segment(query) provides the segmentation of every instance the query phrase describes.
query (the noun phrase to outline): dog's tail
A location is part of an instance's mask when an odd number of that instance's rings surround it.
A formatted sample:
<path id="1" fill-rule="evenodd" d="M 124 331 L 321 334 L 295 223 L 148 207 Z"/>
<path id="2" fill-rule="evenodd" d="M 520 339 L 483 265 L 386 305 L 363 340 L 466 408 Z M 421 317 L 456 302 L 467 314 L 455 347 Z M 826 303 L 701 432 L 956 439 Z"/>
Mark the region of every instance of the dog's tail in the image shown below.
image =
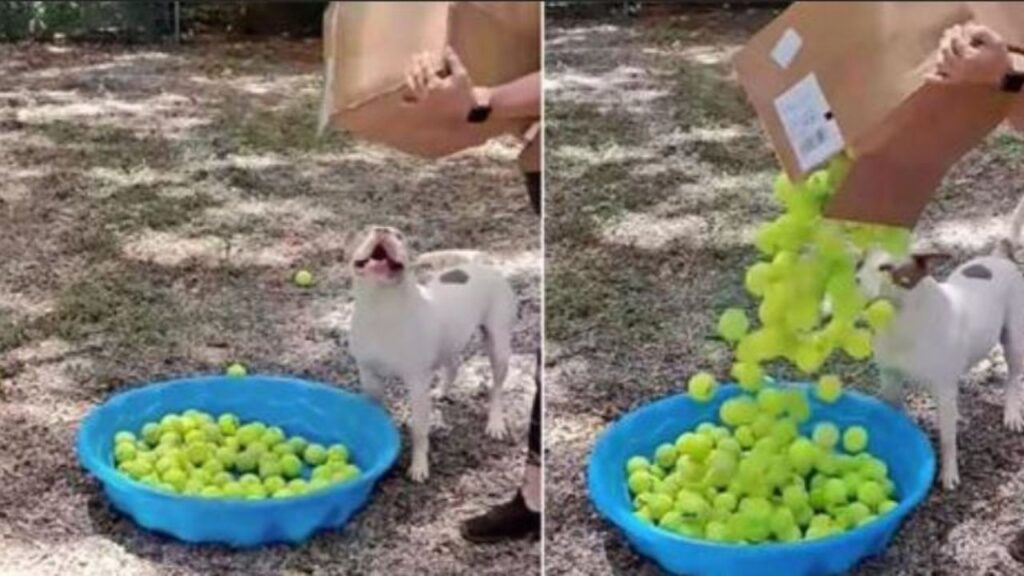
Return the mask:
<path id="1" fill-rule="evenodd" d="M 1021 244 L 1021 235 L 1024 230 L 1024 196 L 1018 203 L 1011 217 L 1006 236 L 997 243 L 996 252 L 997 254 L 1008 258 L 1016 262 L 1015 251 Z"/>
<path id="2" fill-rule="evenodd" d="M 418 268 L 430 268 L 435 269 L 448 267 L 463 264 L 480 262 L 483 258 L 483 253 L 475 250 L 443 250 L 424 253 L 418 256 L 413 265 Z"/>

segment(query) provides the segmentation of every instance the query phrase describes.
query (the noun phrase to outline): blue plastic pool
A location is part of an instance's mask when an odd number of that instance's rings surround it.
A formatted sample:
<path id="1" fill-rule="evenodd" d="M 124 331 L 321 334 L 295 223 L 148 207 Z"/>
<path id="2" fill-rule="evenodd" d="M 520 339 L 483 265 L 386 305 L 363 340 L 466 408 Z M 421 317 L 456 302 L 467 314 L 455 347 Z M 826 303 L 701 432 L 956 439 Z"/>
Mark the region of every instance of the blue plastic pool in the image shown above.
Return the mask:
<path id="1" fill-rule="evenodd" d="M 807 435 L 818 420 L 829 420 L 843 427 L 856 424 L 864 425 L 871 432 L 869 450 L 887 464 L 899 498 L 899 506 L 874 522 L 842 534 L 804 543 L 783 544 L 777 543 L 743 546 L 713 543 L 677 535 L 646 524 L 632 515 L 631 499 L 626 486 L 625 462 L 631 455 L 651 455 L 658 444 L 673 441 L 678 435 L 704 421 L 717 420 L 718 409 L 723 401 L 742 392 L 736 385 L 721 387 L 710 403 L 701 404 L 684 395 L 669 397 L 632 411 L 610 426 L 599 438 L 590 457 L 588 472 L 589 495 L 599 512 L 619 528 L 637 551 L 653 560 L 670 573 L 691 576 L 813 576 L 845 573 L 861 560 L 884 550 L 904 519 L 926 496 L 932 484 L 936 466 L 933 448 L 924 433 L 901 412 L 872 397 L 847 390 L 836 404 L 829 405 L 811 399 L 813 417 L 800 430 Z"/>
<path id="2" fill-rule="evenodd" d="M 189 542 L 221 543 L 236 547 L 249 547 L 275 542 L 300 543 L 318 530 L 341 527 L 366 504 L 376 482 L 395 463 L 400 447 L 399 433 L 384 409 L 365 397 L 330 386 L 291 378 L 255 376 L 240 378 L 218 376 L 190 378 L 151 384 L 119 393 L 91 411 L 78 430 L 77 449 L 81 464 L 100 481 L 112 504 L 144 527 Z M 192 408 L 212 413 L 233 412 L 243 420 L 257 419 L 283 428 L 289 435 L 298 434 L 324 444 L 343 442 L 350 450 L 351 458 L 364 472 L 354 481 L 294 498 L 256 501 L 199 499 L 158 491 L 116 471 L 113 462 L 113 436 L 117 430 L 138 431 L 145 422 L 159 419 L 165 413 L 182 411 Z"/>

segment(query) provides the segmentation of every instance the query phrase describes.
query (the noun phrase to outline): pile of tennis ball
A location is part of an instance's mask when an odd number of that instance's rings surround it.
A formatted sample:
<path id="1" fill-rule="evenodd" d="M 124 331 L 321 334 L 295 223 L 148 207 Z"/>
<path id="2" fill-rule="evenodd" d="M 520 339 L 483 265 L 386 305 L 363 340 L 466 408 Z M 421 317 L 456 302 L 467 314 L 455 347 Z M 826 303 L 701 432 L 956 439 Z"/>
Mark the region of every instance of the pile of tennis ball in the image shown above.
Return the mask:
<path id="1" fill-rule="evenodd" d="M 342 443 L 326 446 L 308 441 L 300 436 L 287 436 L 281 428 L 256 421 L 243 422 L 234 414 L 226 413 L 216 416 L 197 410 L 187 410 L 182 413 L 168 413 L 157 422 L 148 422 L 136 433 L 125 430 L 114 435 L 114 461 L 119 471 L 143 483 L 159 489 L 194 497 L 259 500 L 269 498 L 287 498 L 321 490 L 336 484 L 349 482 L 360 476 L 361 471 L 350 459 L 349 450 Z"/>
<path id="2" fill-rule="evenodd" d="M 635 455 L 625 463 L 635 517 L 681 535 L 718 542 L 741 544 L 811 540 L 841 533 L 873 521 L 897 507 L 897 497 L 885 463 L 869 453 L 870 433 L 859 425 L 844 429 L 826 420 L 815 424 L 809 437 L 799 433 L 799 426 L 812 418 L 806 390 L 764 384 L 755 394 L 743 393 L 725 401 L 720 408 L 717 422 L 704 422 L 670 442 L 659 445 L 653 454 Z M 829 375 L 818 382 L 813 393 L 824 402 L 835 402 L 841 393 L 841 381 Z M 714 394 L 714 378 L 703 372 L 690 379 L 703 392 L 707 385 Z"/>
<path id="3" fill-rule="evenodd" d="M 905 255 L 909 247 L 909 231 L 901 228 L 843 222 L 827 219 L 822 214 L 823 207 L 849 171 L 849 160 L 843 155 L 799 183 L 792 183 L 783 172 L 774 182 L 774 197 L 785 210 L 778 218 L 759 227 L 753 242 L 764 258 L 747 269 L 744 281 L 746 290 L 758 301 L 757 315 L 758 327 L 751 331 L 752 322 L 743 310 L 734 307 L 723 312 L 717 326 L 719 335 L 734 347 L 735 359 L 731 374 L 745 389 L 755 389 L 764 374 L 762 364 L 777 359 L 789 360 L 802 374 L 815 375 L 834 352 L 839 349 L 854 360 L 865 360 L 873 354 L 873 335 L 891 321 L 895 311 L 887 300 L 867 301 L 855 281 L 856 264 L 867 249 L 877 248 L 898 256 Z"/>

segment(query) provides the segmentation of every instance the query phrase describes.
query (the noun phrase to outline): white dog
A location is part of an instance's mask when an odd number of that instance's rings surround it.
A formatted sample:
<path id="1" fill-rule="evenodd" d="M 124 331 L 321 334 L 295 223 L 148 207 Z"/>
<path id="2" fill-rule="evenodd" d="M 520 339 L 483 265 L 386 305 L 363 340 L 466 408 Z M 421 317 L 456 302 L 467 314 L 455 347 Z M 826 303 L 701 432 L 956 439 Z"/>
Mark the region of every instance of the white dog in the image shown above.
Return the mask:
<path id="1" fill-rule="evenodd" d="M 412 459 L 409 474 L 414 481 L 421 482 L 428 478 L 429 429 L 431 409 L 430 386 L 436 371 L 442 367 L 441 396 L 455 379 L 461 353 L 477 330 L 481 328 L 493 375 L 486 432 L 490 437 L 501 439 L 507 436 L 501 393 L 511 353 L 511 335 L 517 312 L 515 295 L 507 279 L 495 269 L 475 263 L 466 263 L 439 273 L 425 285 L 419 284 L 411 269 L 410 255 L 402 233 L 393 228 L 373 226 L 362 235 L 351 257 L 355 303 L 350 335 L 350 349 L 356 361 L 363 391 L 378 399 L 382 396 L 384 377 L 399 377 L 409 389 L 411 404 Z"/>
<path id="2" fill-rule="evenodd" d="M 1004 425 L 1015 433 L 1024 430 L 1021 401 L 1024 384 L 1021 380 L 1024 357 L 1024 280 L 1013 259 L 1013 250 L 1024 224 L 1024 204 L 1023 200 L 1013 215 L 1008 238 L 1001 239 L 993 255 L 973 259 L 960 266 L 942 284 L 930 276 L 930 263 L 949 256 L 942 254 L 916 254 L 904 263 L 895 263 L 883 252 L 871 252 L 858 272 L 858 281 L 867 295 L 892 299 L 897 311 L 892 323 L 877 335 L 875 346 L 875 361 L 880 369 L 882 398 L 896 405 L 903 405 L 903 378 L 922 385 L 932 394 L 938 407 L 941 450 L 941 477 L 945 489 L 954 489 L 960 483 L 957 463 L 958 383 L 960 376 L 988 355 L 996 343 L 1001 344 L 1008 368 L 1004 409 Z"/>

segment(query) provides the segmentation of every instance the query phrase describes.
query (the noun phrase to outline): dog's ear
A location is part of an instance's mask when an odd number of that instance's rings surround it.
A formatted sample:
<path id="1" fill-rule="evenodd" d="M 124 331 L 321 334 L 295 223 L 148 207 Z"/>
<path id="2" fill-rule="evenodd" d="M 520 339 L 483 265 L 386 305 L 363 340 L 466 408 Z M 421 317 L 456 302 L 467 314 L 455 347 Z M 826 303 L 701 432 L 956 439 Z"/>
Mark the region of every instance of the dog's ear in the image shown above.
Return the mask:
<path id="1" fill-rule="evenodd" d="M 941 252 L 926 252 L 924 253 L 916 253 L 911 256 L 912 260 L 916 266 L 927 273 L 930 272 L 935 264 L 943 261 L 948 260 L 952 257 L 950 254 Z"/>
<path id="2" fill-rule="evenodd" d="M 337 260 L 341 262 L 347 262 L 358 247 L 359 244 L 365 237 L 369 227 L 364 225 L 363 227 L 354 227 L 347 230 L 343 236 L 341 253 L 337 256 Z"/>

